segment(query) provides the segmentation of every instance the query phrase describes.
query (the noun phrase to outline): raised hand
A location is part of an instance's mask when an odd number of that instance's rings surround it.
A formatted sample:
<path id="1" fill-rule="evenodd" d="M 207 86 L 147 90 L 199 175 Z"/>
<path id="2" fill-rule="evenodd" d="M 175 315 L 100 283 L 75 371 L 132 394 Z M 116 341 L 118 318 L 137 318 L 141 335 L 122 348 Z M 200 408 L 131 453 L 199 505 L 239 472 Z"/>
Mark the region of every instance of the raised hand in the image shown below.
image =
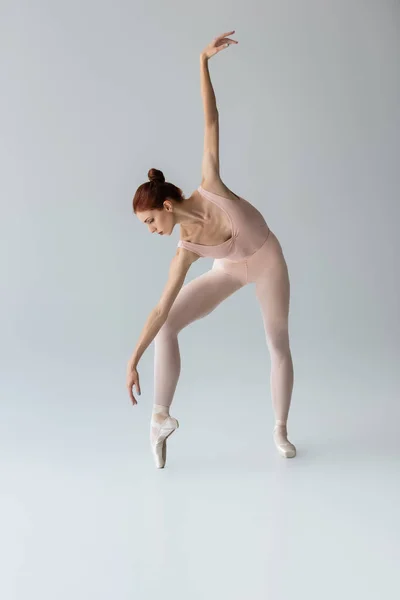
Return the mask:
<path id="1" fill-rule="evenodd" d="M 207 60 L 219 52 L 225 49 L 232 44 L 237 44 L 238 42 L 226 36 L 232 35 L 236 31 L 234 30 L 229 32 L 222 34 L 213 39 L 213 40 L 201 53 L 201 57 L 207 59 Z"/>

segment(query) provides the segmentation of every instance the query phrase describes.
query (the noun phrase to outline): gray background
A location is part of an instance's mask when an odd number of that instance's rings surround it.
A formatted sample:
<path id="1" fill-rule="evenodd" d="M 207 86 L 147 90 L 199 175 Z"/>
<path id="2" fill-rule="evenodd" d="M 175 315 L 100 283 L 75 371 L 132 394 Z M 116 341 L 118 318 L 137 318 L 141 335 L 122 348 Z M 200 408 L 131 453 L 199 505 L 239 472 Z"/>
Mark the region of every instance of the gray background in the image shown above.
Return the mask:
<path id="1" fill-rule="evenodd" d="M 224 2 L 1 1 L 1 219 L 0 462 L 1 593 L 3 600 L 141 598 L 263 598 L 352 598 L 399 597 L 394 560 L 399 548 L 398 485 L 399 359 L 399 94 L 400 7 L 395 0 Z M 289 433 L 299 452 L 294 462 L 276 457 L 271 435 L 273 423 L 269 385 L 270 364 L 259 310 L 252 285 L 240 290 L 210 316 L 181 332 L 182 373 L 172 410 L 182 425 L 169 447 L 168 469 L 155 471 L 147 440 L 153 388 L 153 344 L 139 363 L 142 395 L 133 409 L 125 389 L 125 366 L 149 313 L 162 292 L 179 235 L 178 228 L 170 238 L 154 236 L 132 215 L 131 198 L 151 167 L 158 168 L 188 196 L 200 184 L 203 133 L 198 54 L 214 36 L 234 28 L 239 44 L 214 57 L 209 65 L 220 114 L 221 176 L 228 186 L 258 207 L 282 243 L 292 283 L 290 329 L 295 378 Z M 188 281 L 211 267 L 211 259 L 201 259 L 190 269 Z"/>

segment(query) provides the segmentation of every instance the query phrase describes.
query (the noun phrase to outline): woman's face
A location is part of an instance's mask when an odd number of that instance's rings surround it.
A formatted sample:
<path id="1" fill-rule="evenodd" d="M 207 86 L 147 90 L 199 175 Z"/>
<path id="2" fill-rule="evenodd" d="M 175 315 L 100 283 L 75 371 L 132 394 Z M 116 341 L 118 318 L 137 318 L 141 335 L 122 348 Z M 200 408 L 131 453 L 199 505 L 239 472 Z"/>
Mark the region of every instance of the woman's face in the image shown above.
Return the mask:
<path id="1" fill-rule="evenodd" d="M 146 225 L 151 233 L 157 233 L 160 235 L 170 235 L 175 224 L 172 209 L 172 204 L 170 203 L 166 206 L 164 203 L 164 208 L 161 210 L 142 211 L 137 213 L 138 219 Z"/>

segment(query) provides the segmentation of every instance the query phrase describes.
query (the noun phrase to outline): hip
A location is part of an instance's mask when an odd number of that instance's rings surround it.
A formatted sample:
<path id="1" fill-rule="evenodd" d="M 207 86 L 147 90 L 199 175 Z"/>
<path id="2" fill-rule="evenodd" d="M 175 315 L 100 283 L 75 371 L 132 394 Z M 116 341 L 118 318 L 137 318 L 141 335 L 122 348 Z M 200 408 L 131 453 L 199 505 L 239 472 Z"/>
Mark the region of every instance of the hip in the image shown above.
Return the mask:
<path id="1" fill-rule="evenodd" d="M 238 261 L 234 261 L 227 259 L 215 259 L 213 263 L 212 269 L 216 270 L 220 269 L 237 279 L 244 285 L 248 283 L 256 282 L 258 278 L 265 276 L 272 270 L 283 270 L 287 271 L 287 264 L 284 256 L 282 247 L 276 235 L 270 229 L 268 235 L 260 248 L 251 255 Z"/>

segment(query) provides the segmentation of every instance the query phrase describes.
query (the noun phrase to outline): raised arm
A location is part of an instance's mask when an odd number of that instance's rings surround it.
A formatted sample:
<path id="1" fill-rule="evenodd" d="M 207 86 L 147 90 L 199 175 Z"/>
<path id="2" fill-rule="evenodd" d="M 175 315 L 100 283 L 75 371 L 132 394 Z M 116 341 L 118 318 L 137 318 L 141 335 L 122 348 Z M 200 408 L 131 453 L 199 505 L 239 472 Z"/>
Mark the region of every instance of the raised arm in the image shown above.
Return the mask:
<path id="1" fill-rule="evenodd" d="M 226 37 L 235 32 L 233 31 L 216 37 L 203 51 L 200 55 L 200 73 L 201 93 L 203 102 L 205 127 L 204 134 L 204 148 L 202 164 L 202 181 L 206 181 L 211 182 L 216 179 L 220 179 L 219 148 L 219 117 L 214 90 L 211 82 L 208 64 L 210 58 L 231 44 L 237 42 Z"/>
<path id="2" fill-rule="evenodd" d="M 219 150 L 219 116 L 214 92 L 210 77 L 208 66 L 208 59 L 201 54 L 200 61 L 201 93 L 203 101 L 204 113 L 204 144 L 202 164 L 202 181 L 210 181 L 220 177 Z"/>

